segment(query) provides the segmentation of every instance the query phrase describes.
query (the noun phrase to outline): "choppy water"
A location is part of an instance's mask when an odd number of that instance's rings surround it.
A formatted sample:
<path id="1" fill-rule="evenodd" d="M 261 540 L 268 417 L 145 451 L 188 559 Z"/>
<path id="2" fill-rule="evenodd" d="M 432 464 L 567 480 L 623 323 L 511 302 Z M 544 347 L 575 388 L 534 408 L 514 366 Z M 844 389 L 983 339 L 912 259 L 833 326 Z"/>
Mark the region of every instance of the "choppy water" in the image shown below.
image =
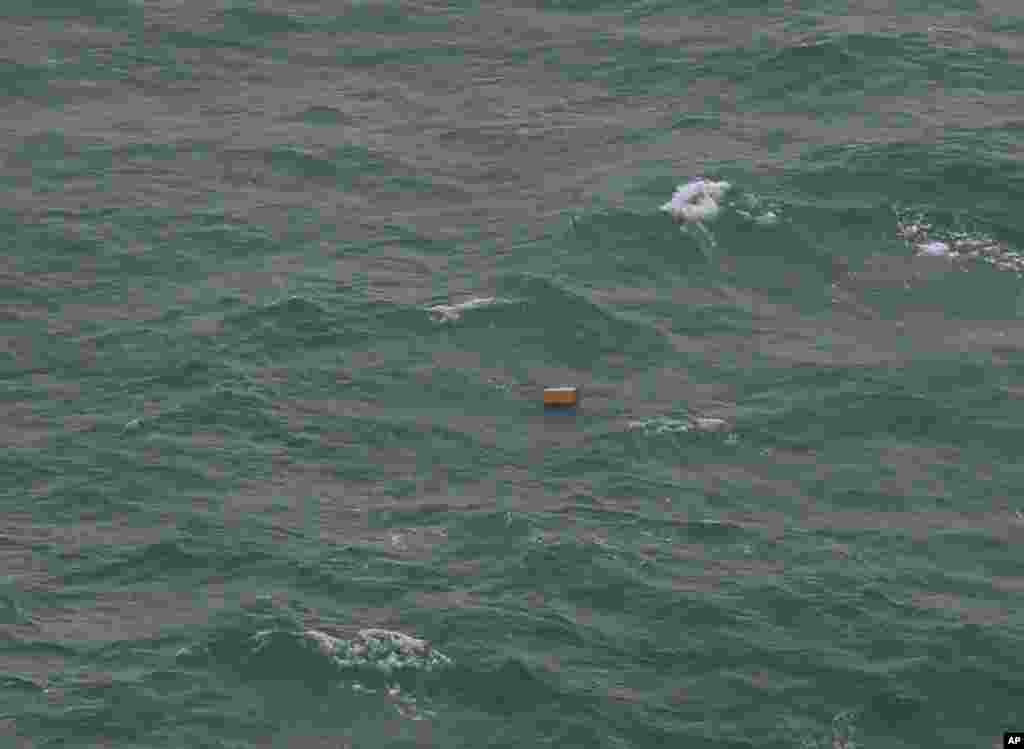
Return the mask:
<path id="1" fill-rule="evenodd" d="M 4 5 L 0 62 L 4 249 L 0 261 L 0 629 L 0 745 L 18 747 L 830 747 L 988 747 L 1024 721 L 1024 468 L 1024 285 L 1023 9 L 1011 0 L 748 2 L 317 3 L 21 0 Z M 583 389 L 576 413 L 543 413 L 541 389 L 570 383 Z"/>

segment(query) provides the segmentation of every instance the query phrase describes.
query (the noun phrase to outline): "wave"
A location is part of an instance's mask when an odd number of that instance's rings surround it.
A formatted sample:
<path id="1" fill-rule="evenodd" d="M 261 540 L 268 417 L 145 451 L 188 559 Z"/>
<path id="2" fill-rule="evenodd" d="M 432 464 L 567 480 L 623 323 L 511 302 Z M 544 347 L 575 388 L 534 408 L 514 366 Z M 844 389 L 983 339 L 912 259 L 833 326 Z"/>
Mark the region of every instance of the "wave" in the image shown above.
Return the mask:
<path id="1" fill-rule="evenodd" d="M 661 211 L 668 213 L 681 227 L 682 231 L 694 236 L 707 256 L 717 248 L 717 240 L 707 225 L 717 220 L 726 208 L 742 219 L 762 227 L 774 226 L 779 220 L 777 212 L 764 205 L 760 197 L 752 193 L 735 191 L 730 182 L 698 178 L 677 186 L 672 198 L 660 207 Z"/>
<path id="2" fill-rule="evenodd" d="M 740 190 L 727 181 L 718 181 L 702 178 L 698 178 L 685 183 L 678 185 L 670 200 L 661 206 L 660 210 L 668 213 L 678 222 L 686 224 L 703 223 L 713 221 L 718 218 L 724 209 L 730 208 L 741 217 L 762 226 L 774 225 L 779 219 L 776 208 L 770 207 L 763 198 L 752 192 Z"/>
<path id="3" fill-rule="evenodd" d="M 459 320 L 465 311 L 477 309 L 497 304 L 500 300 L 494 297 L 474 297 L 466 301 L 450 305 L 440 304 L 426 308 L 434 321 L 443 323 L 457 321 Z"/>
<path id="4" fill-rule="evenodd" d="M 992 266 L 999 270 L 1024 274 L 1024 254 L 1012 248 L 1009 244 L 978 230 L 957 228 L 943 225 L 922 212 L 908 213 L 897 210 L 897 235 L 909 245 L 917 256 L 944 257 L 953 260 L 976 260 Z"/>
<path id="5" fill-rule="evenodd" d="M 249 634 L 235 628 L 223 630 L 205 642 L 181 648 L 176 655 L 183 664 L 201 665 L 218 664 L 257 679 L 313 679 L 336 680 L 344 676 L 365 678 L 378 677 L 396 678 L 403 674 L 428 673 L 454 666 L 453 660 L 433 647 L 430 642 L 397 631 L 378 628 L 359 629 L 349 638 L 336 636 L 317 629 L 296 630 L 281 626 L 274 626 Z"/>
<path id="6" fill-rule="evenodd" d="M 451 688 L 459 702 L 470 704 L 486 712 L 507 716 L 511 712 L 531 712 L 545 708 L 557 708 L 559 704 L 567 702 L 567 697 L 563 692 L 543 678 L 521 658 L 510 657 L 488 667 L 460 668 L 450 681 Z"/>
<path id="7" fill-rule="evenodd" d="M 721 432 L 729 430 L 729 426 L 725 420 L 716 417 L 698 416 L 689 416 L 685 418 L 676 418 L 664 416 L 650 418 L 628 422 L 629 430 L 638 430 L 648 436 L 694 432 Z"/>
<path id="8" fill-rule="evenodd" d="M 64 575 L 63 584 L 67 587 L 101 584 L 148 582 L 164 579 L 170 575 L 188 576 L 194 573 L 214 571 L 228 573 L 266 560 L 266 554 L 256 551 L 232 552 L 217 548 L 205 548 L 187 539 L 165 541 L 129 549 L 116 553 L 106 552 L 83 557 L 76 569 Z"/>
<path id="9" fill-rule="evenodd" d="M 715 219 L 721 211 L 719 203 L 727 190 L 731 187 L 730 183 L 698 179 L 678 186 L 670 201 L 661 206 L 661 210 L 667 212 L 676 220 L 692 223 L 697 222 L 702 222 Z"/>
<path id="10" fill-rule="evenodd" d="M 610 354 L 623 355 L 638 366 L 655 359 L 669 350 L 668 343 L 657 330 L 640 322 L 624 318 L 590 300 L 584 295 L 550 278 L 525 273 L 504 275 L 497 280 L 497 296 L 475 297 L 459 304 L 431 306 L 426 309 L 435 321 L 445 323 L 460 322 L 460 338 L 466 345 L 478 337 L 481 351 L 497 361 L 514 361 L 518 366 L 530 362 L 545 362 L 546 366 L 564 365 L 570 368 L 592 371 L 596 364 Z"/>
<path id="11" fill-rule="evenodd" d="M 363 333 L 340 323 L 337 313 L 316 302 L 301 296 L 293 295 L 260 305 L 247 307 L 227 316 L 224 320 L 223 335 L 237 334 L 241 350 L 251 353 L 282 354 L 299 349 L 307 350 L 313 348 L 354 344 L 363 338 Z"/>
<path id="12" fill-rule="evenodd" d="M 315 643 L 320 653 L 329 658 L 340 667 L 371 667 L 386 674 L 399 670 L 410 669 L 428 671 L 452 665 L 452 659 L 433 648 L 429 642 L 395 631 L 377 628 L 360 629 L 352 639 L 345 640 L 314 629 L 306 630 L 302 635 L 309 641 Z"/>

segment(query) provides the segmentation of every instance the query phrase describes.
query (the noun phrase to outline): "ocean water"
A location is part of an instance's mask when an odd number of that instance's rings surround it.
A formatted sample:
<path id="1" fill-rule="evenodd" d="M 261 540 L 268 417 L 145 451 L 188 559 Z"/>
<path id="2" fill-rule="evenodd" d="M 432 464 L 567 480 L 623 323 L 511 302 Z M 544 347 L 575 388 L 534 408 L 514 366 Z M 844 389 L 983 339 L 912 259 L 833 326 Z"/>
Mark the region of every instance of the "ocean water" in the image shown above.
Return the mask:
<path id="1" fill-rule="evenodd" d="M 1012 0 L 680 0 L 514 2 L 9 0 L 0 18 L 0 223 L 0 746 L 21 749 L 488 747 L 855 749 L 1001 746 L 1002 732 L 1024 727 L 1024 278 L 1024 6 Z M 544 386 L 580 386 L 576 411 L 544 412 Z"/>

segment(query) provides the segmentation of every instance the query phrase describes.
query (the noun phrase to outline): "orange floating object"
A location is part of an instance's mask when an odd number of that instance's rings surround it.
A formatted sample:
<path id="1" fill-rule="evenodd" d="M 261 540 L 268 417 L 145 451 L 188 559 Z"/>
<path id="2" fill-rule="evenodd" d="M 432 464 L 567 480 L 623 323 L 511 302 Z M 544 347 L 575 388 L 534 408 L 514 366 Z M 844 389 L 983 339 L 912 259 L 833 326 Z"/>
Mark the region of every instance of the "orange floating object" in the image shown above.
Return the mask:
<path id="1" fill-rule="evenodd" d="M 568 386 L 564 387 L 545 388 L 544 393 L 544 405 L 547 407 L 570 407 L 578 405 L 579 391 L 577 387 Z"/>

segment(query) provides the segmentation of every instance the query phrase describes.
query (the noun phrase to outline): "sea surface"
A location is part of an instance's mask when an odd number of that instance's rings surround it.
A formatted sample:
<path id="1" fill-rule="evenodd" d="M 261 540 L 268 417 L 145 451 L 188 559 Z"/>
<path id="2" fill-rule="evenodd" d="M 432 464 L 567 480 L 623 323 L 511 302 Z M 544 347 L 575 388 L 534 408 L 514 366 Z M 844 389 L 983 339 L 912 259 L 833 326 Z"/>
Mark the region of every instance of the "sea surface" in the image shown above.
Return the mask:
<path id="1" fill-rule="evenodd" d="M 0 20 L 0 747 L 15 749 L 351 749 L 374 748 L 987 749 L 1024 725 L 1024 8 L 1018 0 L 544 0 L 520 2 L 201 0 L 5 0 Z M 544 387 L 579 386 L 576 410 L 544 411 Z"/>

